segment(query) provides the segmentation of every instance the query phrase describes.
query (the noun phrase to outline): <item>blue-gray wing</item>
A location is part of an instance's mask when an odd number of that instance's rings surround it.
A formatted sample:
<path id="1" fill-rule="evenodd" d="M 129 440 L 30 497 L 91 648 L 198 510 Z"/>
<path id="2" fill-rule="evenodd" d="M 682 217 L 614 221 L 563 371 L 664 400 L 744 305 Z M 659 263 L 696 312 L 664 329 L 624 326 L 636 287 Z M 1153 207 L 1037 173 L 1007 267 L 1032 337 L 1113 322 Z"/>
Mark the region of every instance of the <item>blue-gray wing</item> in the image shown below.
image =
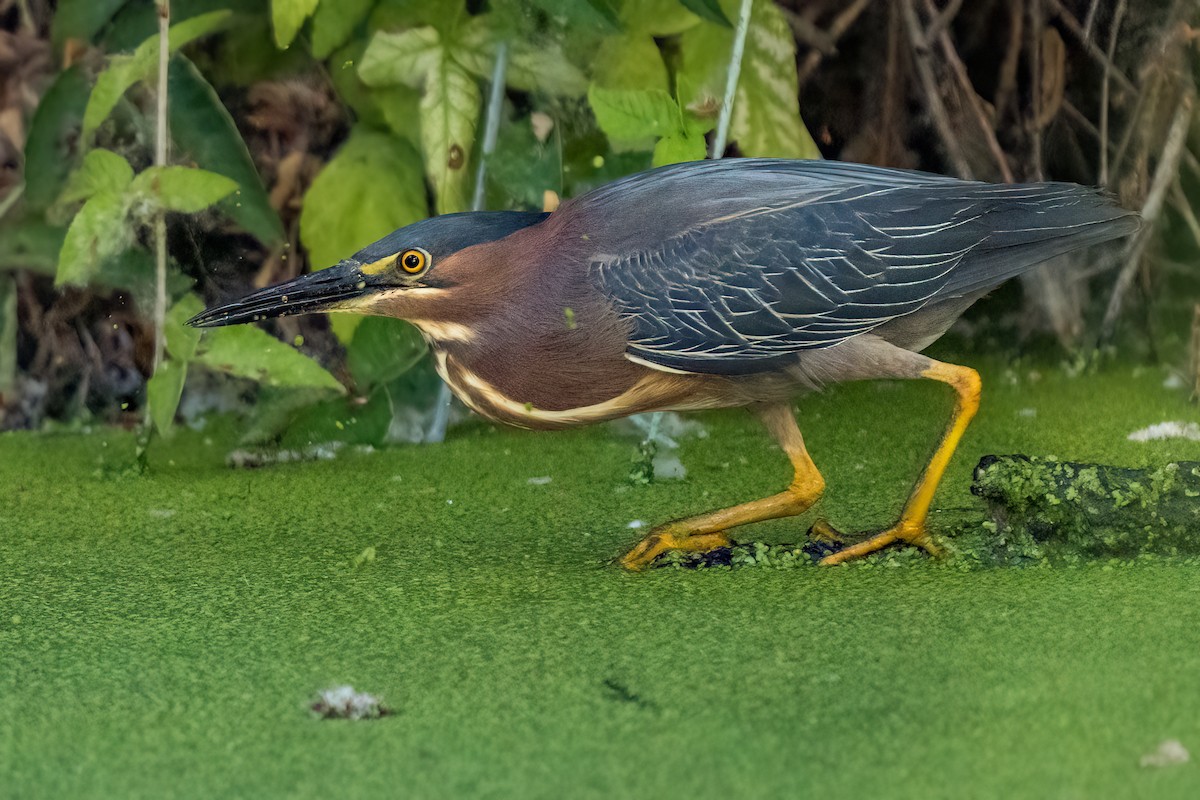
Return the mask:
<path id="1" fill-rule="evenodd" d="M 1137 218 L 1116 207 L 1097 191 L 1069 184 L 993 185 L 909 172 L 827 162 L 737 160 L 683 165 L 637 176 L 580 198 L 571 212 L 586 220 L 597 249 L 590 257 L 590 278 L 633 326 L 628 355 L 659 367 L 700 373 L 743 374 L 773 369 L 792 361 L 799 351 L 832 346 L 938 301 L 986 290 L 1042 261 L 1075 248 L 1131 232 Z"/>

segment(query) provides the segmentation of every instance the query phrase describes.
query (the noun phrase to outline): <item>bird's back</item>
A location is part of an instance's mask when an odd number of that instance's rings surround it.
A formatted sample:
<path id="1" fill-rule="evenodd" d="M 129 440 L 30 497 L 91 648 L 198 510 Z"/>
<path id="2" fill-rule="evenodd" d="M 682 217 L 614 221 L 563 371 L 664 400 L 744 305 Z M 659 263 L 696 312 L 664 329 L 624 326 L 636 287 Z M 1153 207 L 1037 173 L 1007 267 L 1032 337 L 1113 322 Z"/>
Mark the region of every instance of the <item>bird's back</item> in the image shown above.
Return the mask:
<path id="1" fill-rule="evenodd" d="M 996 185 L 922 173 L 837 162 L 737 159 L 680 164 L 632 176 L 577 198 L 555 215 L 588 238 L 590 278 L 632 325 L 631 356 L 659 367 L 703 373 L 742 374 L 774 369 L 804 350 L 831 346 L 938 302 L 976 295 L 1056 255 L 1134 232 L 1139 220 L 1100 191 L 1067 183 Z"/>

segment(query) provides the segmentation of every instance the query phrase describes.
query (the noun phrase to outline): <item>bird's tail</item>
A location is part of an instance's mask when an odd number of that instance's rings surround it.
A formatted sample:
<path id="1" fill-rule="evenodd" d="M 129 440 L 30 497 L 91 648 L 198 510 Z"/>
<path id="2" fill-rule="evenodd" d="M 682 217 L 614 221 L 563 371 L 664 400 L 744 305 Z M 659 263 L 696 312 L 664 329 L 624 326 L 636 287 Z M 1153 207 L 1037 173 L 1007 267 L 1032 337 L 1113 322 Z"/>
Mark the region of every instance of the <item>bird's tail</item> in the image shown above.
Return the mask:
<path id="1" fill-rule="evenodd" d="M 989 185 L 989 207 L 985 216 L 988 233 L 953 273 L 946 289 L 948 293 L 964 295 L 986 290 L 1043 262 L 1066 253 L 1135 233 L 1142 225 L 1138 213 L 1119 207 L 1106 191 L 1065 183 L 1043 183 L 1024 185 Z"/>

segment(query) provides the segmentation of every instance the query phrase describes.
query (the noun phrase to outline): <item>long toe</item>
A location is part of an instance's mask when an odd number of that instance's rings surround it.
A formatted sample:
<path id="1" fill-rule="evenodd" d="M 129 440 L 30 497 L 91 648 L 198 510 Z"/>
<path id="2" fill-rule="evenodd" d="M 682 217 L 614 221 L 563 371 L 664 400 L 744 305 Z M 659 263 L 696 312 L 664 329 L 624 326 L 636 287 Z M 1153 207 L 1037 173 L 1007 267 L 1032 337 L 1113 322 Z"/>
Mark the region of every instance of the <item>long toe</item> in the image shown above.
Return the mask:
<path id="1" fill-rule="evenodd" d="M 853 544 L 847 546 L 821 559 L 819 563 L 823 565 L 834 565 L 865 556 L 878 551 L 894 543 L 899 542 L 923 548 L 932 555 L 940 555 L 940 549 L 935 545 L 924 526 L 914 523 L 902 521 L 892 527 Z M 844 541 L 846 538 L 822 520 L 815 523 L 810 533 L 817 538 L 825 540 Z"/>
<path id="2" fill-rule="evenodd" d="M 693 552 L 706 552 L 731 544 L 728 536 L 723 532 L 686 535 L 679 535 L 666 532 L 652 532 L 620 559 L 621 567 L 631 571 L 639 571 L 649 566 L 662 554 L 674 550 Z"/>

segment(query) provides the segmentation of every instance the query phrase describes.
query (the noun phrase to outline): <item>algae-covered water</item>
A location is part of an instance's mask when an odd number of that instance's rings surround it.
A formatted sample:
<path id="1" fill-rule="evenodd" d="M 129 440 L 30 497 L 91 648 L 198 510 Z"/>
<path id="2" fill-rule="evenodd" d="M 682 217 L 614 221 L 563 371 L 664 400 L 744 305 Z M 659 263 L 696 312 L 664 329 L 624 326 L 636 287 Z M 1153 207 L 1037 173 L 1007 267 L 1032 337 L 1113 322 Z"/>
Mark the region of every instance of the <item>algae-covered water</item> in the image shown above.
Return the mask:
<path id="1" fill-rule="evenodd" d="M 236 471 L 224 465 L 233 435 L 221 422 L 155 445 L 148 476 L 129 477 L 133 435 L 105 429 L 86 435 L 0 436 L 0 797 L 662 797 L 1197 797 L 1200 777 L 1196 763 L 1144 769 L 1138 759 L 1169 738 L 1200 754 L 1200 565 L 1184 560 L 973 570 L 917 559 L 828 568 L 622 572 L 610 562 L 639 537 L 631 520 L 654 521 L 775 491 L 789 477 L 786 462 L 747 414 L 702 415 L 709 435 L 682 443 L 686 480 L 629 485 L 631 442 L 601 428 L 545 435 L 465 425 L 443 446 L 340 453 L 337 459 Z M 980 527 L 984 509 L 966 489 L 981 454 L 1021 452 L 1134 467 L 1200 456 L 1195 441 L 1130 442 L 1127 433 L 1164 420 L 1197 418 L 1183 390 L 1165 387 L 1163 370 L 1117 366 L 1084 377 L 995 365 L 984 367 L 985 403 L 935 502 L 934 529 L 944 536 Z M 872 384 L 840 387 L 800 401 L 802 429 L 830 487 L 820 510 L 845 530 L 889 523 L 942 426 L 950 400 L 937 385 Z M 380 695 L 395 714 L 360 722 L 316 720 L 306 707 L 318 690 L 342 682 Z M 741 533 L 762 541 L 797 541 L 814 514 Z"/>

